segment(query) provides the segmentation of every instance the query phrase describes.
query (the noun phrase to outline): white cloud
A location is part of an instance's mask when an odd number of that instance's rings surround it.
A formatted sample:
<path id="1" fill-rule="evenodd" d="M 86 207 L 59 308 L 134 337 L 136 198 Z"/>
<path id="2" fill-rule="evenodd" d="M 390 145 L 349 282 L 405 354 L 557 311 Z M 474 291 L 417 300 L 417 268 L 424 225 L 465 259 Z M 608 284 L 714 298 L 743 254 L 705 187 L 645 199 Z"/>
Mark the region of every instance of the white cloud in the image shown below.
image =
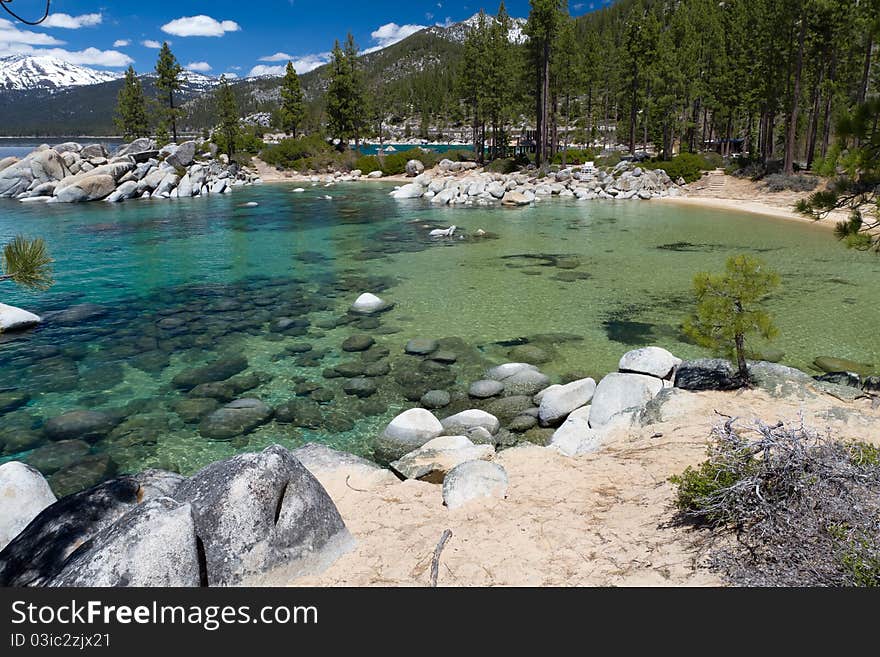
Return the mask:
<path id="1" fill-rule="evenodd" d="M 16 54 L 35 56 L 50 56 L 74 64 L 88 66 L 113 67 L 123 67 L 131 64 L 135 61 L 126 54 L 113 50 L 102 50 L 92 47 L 77 51 L 72 51 L 61 48 L 35 48 L 27 44 L 15 44 L 0 42 L 0 56 Z"/>
<path id="2" fill-rule="evenodd" d="M 51 27 L 69 29 L 79 29 L 83 27 L 88 27 L 101 24 L 103 18 L 101 13 L 93 13 L 74 16 L 64 13 L 52 13 L 39 25 L 42 27 Z"/>
<path id="3" fill-rule="evenodd" d="M 228 20 L 218 21 L 210 16 L 202 15 L 187 17 L 182 17 L 171 21 L 161 27 L 162 31 L 179 37 L 199 36 L 218 37 L 222 36 L 227 32 L 234 32 L 242 29 L 236 22 Z"/>
<path id="4" fill-rule="evenodd" d="M 160 49 L 163 44 L 155 40 L 145 40 L 141 42 L 143 46 L 148 48 L 155 49 Z"/>
<path id="5" fill-rule="evenodd" d="M 446 17 L 444 21 L 442 22 L 438 22 L 435 24 L 438 28 L 439 27 L 447 28 L 455 24 L 455 20 L 454 22 L 451 17 Z"/>
<path id="6" fill-rule="evenodd" d="M 231 72 L 227 72 L 224 74 L 227 79 L 236 79 L 239 77 L 238 74 Z"/>
<path id="7" fill-rule="evenodd" d="M 268 56 L 260 57 L 258 61 L 272 62 L 287 61 L 295 59 L 293 56 L 283 52 L 279 52 Z"/>
<path id="8" fill-rule="evenodd" d="M 5 44 L 49 45 L 62 45 L 66 42 L 57 39 L 47 34 L 20 29 L 10 21 L 5 19 L 0 18 L 0 43 Z"/>
<path id="9" fill-rule="evenodd" d="M 425 29 L 425 25 L 411 24 L 399 25 L 393 22 L 381 26 L 371 33 L 372 38 L 376 44 L 375 46 L 365 49 L 364 53 L 374 52 L 394 44 L 421 30 Z"/>
<path id="10" fill-rule="evenodd" d="M 0 19 L 0 56 L 16 54 L 39 56 L 52 56 L 73 64 L 112 67 L 120 67 L 130 65 L 134 60 L 127 55 L 115 50 L 102 50 L 92 47 L 77 51 L 73 51 L 57 47 L 66 43 L 47 34 L 34 32 L 20 29 L 11 22 L 5 19 Z M 47 48 L 39 46 L 56 46 Z"/>
<path id="11" fill-rule="evenodd" d="M 331 52 L 324 52 L 289 58 L 298 74 L 303 74 L 313 70 L 324 64 L 328 63 L 331 58 Z M 248 74 L 248 77 L 263 76 L 281 76 L 285 74 L 286 64 L 273 66 L 260 64 L 253 67 Z M 277 61 L 273 60 L 261 59 L 261 61 Z"/>
<path id="12" fill-rule="evenodd" d="M 113 47 L 126 47 L 130 45 L 131 41 L 127 39 L 119 39 L 115 41 L 114 40 Z"/>
<path id="13" fill-rule="evenodd" d="M 188 70 L 203 73 L 209 72 L 212 68 L 208 62 L 202 61 L 195 62 L 191 62 L 184 67 Z"/>

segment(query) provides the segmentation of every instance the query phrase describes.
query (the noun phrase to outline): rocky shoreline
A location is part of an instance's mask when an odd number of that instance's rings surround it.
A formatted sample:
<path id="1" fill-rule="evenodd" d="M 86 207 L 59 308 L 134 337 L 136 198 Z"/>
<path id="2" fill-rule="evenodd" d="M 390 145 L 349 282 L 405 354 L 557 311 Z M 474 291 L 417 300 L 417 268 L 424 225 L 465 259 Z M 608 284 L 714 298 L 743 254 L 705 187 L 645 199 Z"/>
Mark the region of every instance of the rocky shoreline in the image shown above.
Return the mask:
<path id="1" fill-rule="evenodd" d="M 471 162 L 454 162 L 445 158 L 431 172 L 425 172 L 422 163 L 412 159 L 407 165 L 407 173 L 415 178 L 413 182 L 402 186 L 390 194 L 397 199 L 428 199 L 432 204 L 458 206 L 499 204 L 509 206 L 529 205 L 543 198 L 556 197 L 583 200 L 608 199 L 626 200 L 630 199 L 645 200 L 682 195 L 680 188 L 684 181 L 673 182 L 663 169 L 649 170 L 623 161 L 610 170 L 596 169 L 592 164 L 563 168 L 556 172 L 541 177 L 537 171 L 527 171 L 507 174 L 478 170 L 476 164 Z"/>
<path id="2" fill-rule="evenodd" d="M 514 361 L 488 368 L 454 404 L 445 389 L 425 391 L 418 404 L 394 417 L 376 440 L 377 463 L 314 444 L 291 451 L 279 445 L 216 462 L 187 478 L 175 473 L 153 470 L 116 478 L 57 500 L 43 476 L 34 468 L 16 460 L 0 466 L 0 490 L 7 501 L 0 514 L 0 585 L 13 586 L 216 586 L 246 584 L 279 585 L 317 575 L 356 546 L 342 515 L 321 481 L 344 469 L 348 489 L 352 475 L 368 489 L 409 481 L 438 486 L 443 505 L 450 513 L 507 498 L 512 481 L 501 457 L 510 447 L 527 445 L 568 459 L 601 453 L 620 435 L 637 435 L 642 428 L 685 416 L 702 393 L 741 393 L 732 365 L 721 359 L 683 361 L 660 347 L 645 347 L 624 353 L 617 370 L 597 380 L 586 378 L 556 384 L 535 365 Z M 756 390 L 772 399 L 812 405 L 826 399 L 850 403 L 878 392 L 877 379 L 844 371 L 816 378 L 792 368 L 762 361 L 749 363 Z M 238 413 L 256 425 L 278 412 L 254 398 L 242 398 L 215 411 L 217 427 L 233 423 L 232 435 L 241 431 Z M 174 383 L 183 386 L 219 384 L 241 376 L 242 364 L 232 363 L 191 372 Z M 427 365 L 449 358 L 436 340 L 412 339 L 405 345 L 405 353 Z M 61 418 L 46 425 L 56 441 L 82 435 L 91 418 Z M 350 312 L 368 317 L 392 308 L 380 298 L 366 294 L 358 298 Z M 367 340 L 343 346 L 347 351 L 368 350 Z M 837 410 L 828 417 L 843 418 Z"/>
<path id="3" fill-rule="evenodd" d="M 42 145 L 23 158 L 8 157 L 0 160 L 0 197 L 13 198 L 26 203 L 66 203 L 105 200 L 109 202 L 118 202 L 136 198 L 181 198 L 231 192 L 234 187 L 259 183 L 260 179 L 254 172 L 233 162 L 224 154 L 218 155 L 216 145 L 191 141 L 158 147 L 152 139 L 141 138 L 123 146 L 111 156 L 101 144 L 62 143 L 55 146 Z"/>

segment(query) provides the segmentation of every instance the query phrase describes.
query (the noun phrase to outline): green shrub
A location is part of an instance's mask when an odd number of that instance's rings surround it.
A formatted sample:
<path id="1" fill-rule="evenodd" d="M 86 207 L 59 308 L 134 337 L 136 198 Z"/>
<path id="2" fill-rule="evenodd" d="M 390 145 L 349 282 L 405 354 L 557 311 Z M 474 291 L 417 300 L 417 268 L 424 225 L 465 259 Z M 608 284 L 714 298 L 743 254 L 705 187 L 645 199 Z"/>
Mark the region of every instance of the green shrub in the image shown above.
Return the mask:
<path id="1" fill-rule="evenodd" d="M 686 183 L 690 183 L 700 179 L 704 170 L 707 170 L 708 166 L 704 158 L 699 155 L 688 153 L 681 153 L 671 160 L 665 161 L 657 161 L 645 162 L 641 166 L 647 169 L 663 169 L 672 180 L 676 180 L 682 178 Z"/>
<path id="2" fill-rule="evenodd" d="M 414 159 L 419 161 L 428 169 L 433 167 L 440 161 L 441 156 L 434 152 L 425 150 L 418 148 L 413 148 L 402 151 L 392 153 L 377 159 L 377 163 L 381 163 L 381 169 L 384 175 L 399 175 L 405 172 L 407 162 Z"/>
<path id="3" fill-rule="evenodd" d="M 381 167 L 377 156 L 373 155 L 362 155 L 355 161 L 354 168 L 361 170 L 362 174 L 366 175 L 370 173 L 381 169 Z"/>
<path id="4" fill-rule="evenodd" d="M 280 168 L 300 169 L 305 168 L 321 168 L 309 165 L 335 161 L 333 147 L 319 135 L 309 135 L 311 136 L 294 139 L 284 139 L 276 145 L 272 145 L 263 149 L 261 156 L 264 161 L 273 166 Z"/>
<path id="5" fill-rule="evenodd" d="M 603 156 L 597 157 L 595 163 L 597 167 L 614 167 L 622 160 L 622 156 L 619 152 L 615 151 Z"/>
<path id="6" fill-rule="evenodd" d="M 706 170 L 710 170 L 720 168 L 724 165 L 724 159 L 719 153 L 712 151 L 703 153 L 700 155 L 703 158 Z"/>
<path id="7" fill-rule="evenodd" d="M 801 174 L 789 176 L 782 174 L 773 174 L 765 177 L 765 183 L 768 190 L 772 192 L 789 191 L 802 192 L 814 190 L 818 184 L 818 178 Z"/>
<path id="8" fill-rule="evenodd" d="M 706 505 L 716 493 L 734 484 L 738 479 L 737 474 L 713 461 L 705 461 L 695 468 L 688 466 L 681 475 L 675 475 L 669 478 L 670 482 L 677 487 L 676 505 L 681 512 L 688 513 L 700 513 L 704 511 Z M 711 522 L 725 522 L 725 518 L 710 513 L 704 518 Z"/>
<path id="9" fill-rule="evenodd" d="M 508 174 L 515 172 L 518 168 L 517 161 L 513 158 L 500 158 L 489 163 L 485 168 L 485 170 L 495 173 Z"/>

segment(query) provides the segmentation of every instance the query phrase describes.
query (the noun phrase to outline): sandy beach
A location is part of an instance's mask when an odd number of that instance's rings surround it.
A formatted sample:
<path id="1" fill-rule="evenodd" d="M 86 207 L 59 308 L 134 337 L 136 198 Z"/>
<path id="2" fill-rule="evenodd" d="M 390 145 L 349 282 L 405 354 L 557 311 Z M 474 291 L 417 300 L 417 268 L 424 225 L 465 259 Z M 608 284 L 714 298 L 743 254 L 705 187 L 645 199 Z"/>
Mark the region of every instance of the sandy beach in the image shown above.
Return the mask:
<path id="1" fill-rule="evenodd" d="M 475 501 L 453 511 L 442 506 L 441 485 L 412 480 L 400 483 L 387 471 L 371 471 L 357 467 L 318 474 L 357 541 L 356 547 L 319 576 L 298 580 L 297 586 L 428 586 L 433 552 L 444 529 L 453 531 L 440 559 L 439 586 L 723 586 L 721 577 L 701 566 L 705 558 L 702 532 L 669 525 L 674 513 L 674 488 L 667 479 L 704 459 L 710 428 L 723 419 L 716 412 L 740 417 L 745 427 L 756 417 L 773 424 L 780 419 L 796 422 L 801 411 L 808 425 L 832 431 L 840 439 L 858 439 L 880 444 L 880 413 L 866 398 L 848 404 L 823 394 L 802 400 L 774 398 L 759 389 L 734 392 L 684 393 L 665 406 L 661 423 L 620 430 L 596 453 L 570 458 L 544 447 L 526 446 L 500 452 L 496 457 L 509 473 L 510 485 L 506 499 Z"/>
<path id="2" fill-rule="evenodd" d="M 750 213 L 820 226 L 832 230 L 838 221 L 847 220 L 847 212 L 838 211 L 821 221 L 816 221 L 795 211 L 794 207 L 797 202 L 810 196 L 813 192 L 769 192 L 762 183 L 727 175 L 719 169 L 708 173 L 699 180 L 684 187 L 685 196 L 654 199 L 661 202 Z"/>

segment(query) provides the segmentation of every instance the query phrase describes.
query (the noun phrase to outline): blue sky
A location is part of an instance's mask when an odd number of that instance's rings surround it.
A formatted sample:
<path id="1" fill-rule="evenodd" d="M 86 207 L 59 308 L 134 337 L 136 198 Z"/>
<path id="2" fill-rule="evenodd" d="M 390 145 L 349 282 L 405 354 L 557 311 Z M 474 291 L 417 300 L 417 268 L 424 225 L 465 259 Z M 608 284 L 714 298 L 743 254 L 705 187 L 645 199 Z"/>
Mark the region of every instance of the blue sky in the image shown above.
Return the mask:
<path id="1" fill-rule="evenodd" d="M 325 62 L 335 38 L 343 39 L 350 30 L 362 50 L 388 45 L 427 25 L 453 23 L 467 18 L 483 7 L 493 14 L 498 8 L 496 0 L 483 4 L 473 1 L 415 0 L 405 3 L 389 0 L 372 0 L 327 2 L 303 0 L 260 0 L 248 1 L 215 0 L 211 2 L 139 0 L 94 1 L 84 0 L 52 0 L 50 20 L 34 28 L 17 23 L 4 13 L 0 13 L 0 56 L 17 53 L 54 55 L 71 62 L 97 68 L 120 69 L 130 64 L 140 73 L 153 69 L 159 45 L 166 39 L 183 66 L 210 75 L 242 76 L 275 72 L 291 58 L 300 74 Z M 10 6 L 25 18 L 40 16 L 45 0 L 17 0 Z M 576 16 L 607 4 L 611 0 L 571 0 L 571 13 Z M 507 4 L 510 15 L 524 18 L 528 12 L 529 0 L 510 0 Z"/>

